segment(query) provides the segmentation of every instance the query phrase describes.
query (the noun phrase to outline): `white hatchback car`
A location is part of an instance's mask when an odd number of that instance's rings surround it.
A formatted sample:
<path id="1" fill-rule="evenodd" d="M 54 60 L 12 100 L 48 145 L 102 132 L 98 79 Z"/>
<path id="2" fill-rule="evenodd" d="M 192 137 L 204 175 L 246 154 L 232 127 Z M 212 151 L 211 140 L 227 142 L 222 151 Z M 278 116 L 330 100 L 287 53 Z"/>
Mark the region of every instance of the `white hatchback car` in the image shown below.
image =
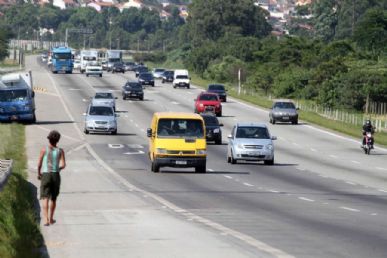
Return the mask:
<path id="1" fill-rule="evenodd" d="M 274 165 L 274 149 L 273 140 L 278 139 L 274 136 L 271 136 L 267 127 L 265 124 L 255 123 L 239 123 L 233 127 L 231 135 L 228 136 L 229 140 L 227 152 L 227 159 L 228 163 L 235 164 L 238 160 L 251 161 L 263 161 L 267 165 Z"/>
<path id="2" fill-rule="evenodd" d="M 89 62 L 86 67 L 86 71 L 85 71 L 87 78 L 89 75 L 93 75 L 97 76 L 102 77 L 103 69 L 102 70 L 102 66 L 99 62 L 93 61 L 95 62 Z"/>

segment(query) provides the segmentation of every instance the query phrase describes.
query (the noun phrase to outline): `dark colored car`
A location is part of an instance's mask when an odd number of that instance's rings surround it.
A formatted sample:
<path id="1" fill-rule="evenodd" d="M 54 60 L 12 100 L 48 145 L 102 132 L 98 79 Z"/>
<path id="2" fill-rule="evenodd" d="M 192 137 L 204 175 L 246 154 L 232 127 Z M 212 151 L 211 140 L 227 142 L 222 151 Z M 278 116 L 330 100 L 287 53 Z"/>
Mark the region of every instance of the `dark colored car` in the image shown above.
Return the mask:
<path id="1" fill-rule="evenodd" d="M 150 85 L 154 87 L 155 86 L 154 82 L 154 78 L 152 74 L 153 73 L 146 72 L 144 73 L 140 73 L 138 77 L 138 82 L 142 85 Z"/>
<path id="2" fill-rule="evenodd" d="M 145 66 L 138 66 L 135 70 L 136 77 L 138 77 L 140 73 L 145 73 L 149 71 L 147 67 Z"/>
<path id="3" fill-rule="evenodd" d="M 220 123 L 219 122 L 216 116 L 212 113 L 202 113 L 201 115 L 203 118 L 205 123 L 206 133 L 206 137 L 207 141 L 215 141 L 215 144 L 219 144 L 218 145 L 222 143 L 222 132 L 220 127 L 224 125 Z"/>
<path id="4" fill-rule="evenodd" d="M 125 62 L 124 65 L 125 71 L 133 71 L 136 66 L 137 65 L 133 62 Z"/>
<path id="5" fill-rule="evenodd" d="M 128 82 L 123 86 L 122 90 L 122 94 L 123 100 L 126 100 L 128 98 L 139 98 L 137 99 L 142 100 L 144 99 L 144 95 L 143 88 L 141 84 L 137 82 Z"/>
<path id="6" fill-rule="evenodd" d="M 112 68 L 112 73 L 116 73 L 119 72 L 125 73 L 125 68 L 123 63 L 115 63 Z"/>
<path id="7" fill-rule="evenodd" d="M 219 97 L 222 102 L 226 102 L 227 100 L 227 95 L 226 91 L 227 91 L 224 86 L 225 85 L 219 84 L 209 84 L 208 87 L 207 92 L 212 92 L 218 94 Z"/>
<path id="8" fill-rule="evenodd" d="M 164 72 L 162 76 L 162 83 L 169 82 L 173 82 L 174 78 L 174 71 L 168 70 Z"/>
<path id="9" fill-rule="evenodd" d="M 269 113 L 269 115 L 270 123 L 274 124 L 277 122 L 290 122 L 293 124 L 298 124 L 298 114 L 297 109 L 293 102 L 289 101 L 275 101 L 272 108 Z"/>

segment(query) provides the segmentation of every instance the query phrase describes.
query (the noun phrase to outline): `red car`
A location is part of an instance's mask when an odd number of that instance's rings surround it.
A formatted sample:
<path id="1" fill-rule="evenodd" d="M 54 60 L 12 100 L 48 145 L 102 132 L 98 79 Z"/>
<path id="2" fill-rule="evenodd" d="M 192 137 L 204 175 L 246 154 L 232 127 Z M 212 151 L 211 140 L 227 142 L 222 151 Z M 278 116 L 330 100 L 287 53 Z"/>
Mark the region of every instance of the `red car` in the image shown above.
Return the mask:
<path id="1" fill-rule="evenodd" d="M 214 93 L 205 92 L 201 92 L 195 100 L 195 113 L 202 113 L 208 110 L 213 109 L 216 116 L 222 116 L 222 106 L 218 94 Z"/>

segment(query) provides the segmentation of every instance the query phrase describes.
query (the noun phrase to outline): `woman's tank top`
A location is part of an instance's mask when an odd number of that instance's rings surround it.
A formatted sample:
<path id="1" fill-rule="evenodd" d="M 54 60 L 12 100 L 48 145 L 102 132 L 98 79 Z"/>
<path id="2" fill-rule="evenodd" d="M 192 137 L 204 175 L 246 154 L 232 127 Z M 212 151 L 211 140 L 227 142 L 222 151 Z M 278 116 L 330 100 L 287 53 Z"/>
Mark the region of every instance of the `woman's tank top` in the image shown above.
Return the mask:
<path id="1" fill-rule="evenodd" d="M 54 148 L 46 147 L 46 150 L 43 158 L 42 167 L 42 173 L 59 172 L 59 164 L 61 152 L 60 148 Z"/>

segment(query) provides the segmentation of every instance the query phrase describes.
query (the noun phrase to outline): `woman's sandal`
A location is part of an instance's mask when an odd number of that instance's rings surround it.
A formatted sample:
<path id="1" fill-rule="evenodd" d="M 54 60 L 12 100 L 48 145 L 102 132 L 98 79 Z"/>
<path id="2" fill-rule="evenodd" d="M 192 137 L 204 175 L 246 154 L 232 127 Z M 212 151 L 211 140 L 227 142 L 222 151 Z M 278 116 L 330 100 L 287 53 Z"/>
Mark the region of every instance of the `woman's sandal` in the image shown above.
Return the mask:
<path id="1" fill-rule="evenodd" d="M 50 224 L 55 224 L 56 222 L 56 220 L 52 219 L 54 220 L 50 221 Z"/>
<path id="2" fill-rule="evenodd" d="M 45 223 L 44 226 L 49 226 L 51 224 L 49 223 Z"/>

